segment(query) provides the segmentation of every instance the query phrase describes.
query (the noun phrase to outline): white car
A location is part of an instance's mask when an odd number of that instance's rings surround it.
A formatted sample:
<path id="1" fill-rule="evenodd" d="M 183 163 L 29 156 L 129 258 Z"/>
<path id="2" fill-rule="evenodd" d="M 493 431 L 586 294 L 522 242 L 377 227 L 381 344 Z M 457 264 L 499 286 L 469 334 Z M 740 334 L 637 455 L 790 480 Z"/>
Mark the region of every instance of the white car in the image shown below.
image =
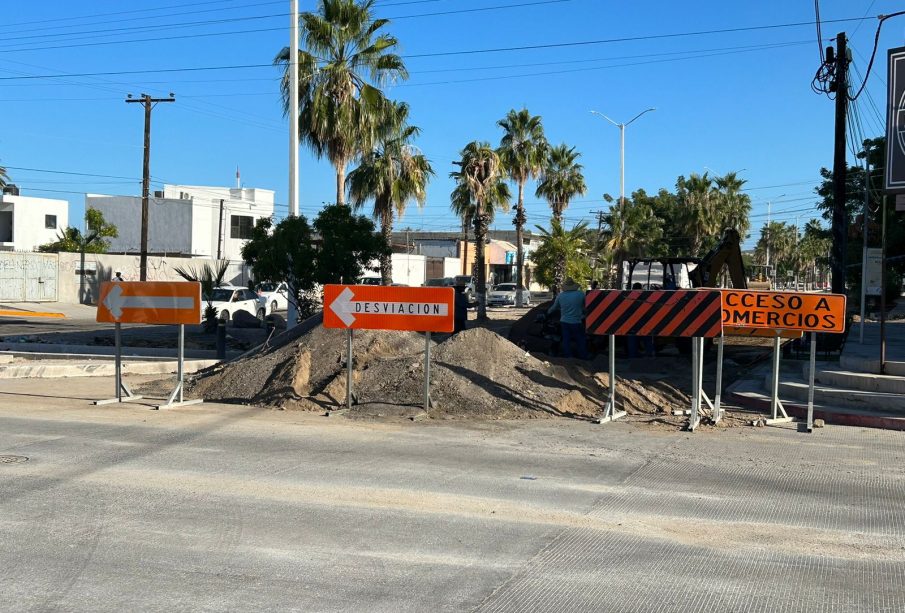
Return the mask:
<path id="1" fill-rule="evenodd" d="M 266 282 L 256 285 L 257 296 L 265 306 L 266 312 L 270 315 L 276 311 L 283 311 L 288 309 L 288 286 L 286 282 L 279 283 Z"/>
<path id="2" fill-rule="evenodd" d="M 487 295 L 486 302 L 487 306 L 514 306 L 516 303 L 516 283 L 503 283 L 495 286 L 492 289 Z M 530 306 L 530 292 L 526 290 L 522 290 L 522 302 L 523 306 Z"/>
<path id="3" fill-rule="evenodd" d="M 243 311 L 260 320 L 264 319 L 266 315 L 266 307 L 259 299 L 255 292 L 249 289 L 235 286 L 221 286 L 214 289 L 211 298 L 212 306 L 216 311 L 218 320 L 230 322 L 238 311 Z"/>

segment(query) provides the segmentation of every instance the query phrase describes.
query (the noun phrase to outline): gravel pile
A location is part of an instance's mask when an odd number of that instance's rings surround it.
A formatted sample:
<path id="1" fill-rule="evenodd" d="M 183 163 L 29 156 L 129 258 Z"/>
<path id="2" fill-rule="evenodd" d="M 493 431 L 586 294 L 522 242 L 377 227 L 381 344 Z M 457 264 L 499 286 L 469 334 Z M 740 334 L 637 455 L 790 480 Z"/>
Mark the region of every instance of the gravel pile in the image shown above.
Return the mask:
<path id="1" fill-rule="evenodd" d="M 603 413 L 608 393 L 608 376 L 600 363 L 538 358 L 492 331 L 474 327 L 433 345 L 431 373 L 432 419 L 524 419 L 560 417 L 591 419 Z M 316 326 L 279 346 L 196 375 L 188 390 L 193 396 L 222 401 L 311 410 L 335 410 L 345 402 L 345 332 Z M 357 399 L 353 415 L 413 415 L 420 412 L 423 401 L 423 364 L 424 336 L 413 333 L 382 331 L 357 331 L 355 337 L 353 374 Z M 673 408 L 688 407 L 688 394 L 653 374 L 640 380 L 617 378 L 618 407 L 632 414 L 669 414 Z"/>

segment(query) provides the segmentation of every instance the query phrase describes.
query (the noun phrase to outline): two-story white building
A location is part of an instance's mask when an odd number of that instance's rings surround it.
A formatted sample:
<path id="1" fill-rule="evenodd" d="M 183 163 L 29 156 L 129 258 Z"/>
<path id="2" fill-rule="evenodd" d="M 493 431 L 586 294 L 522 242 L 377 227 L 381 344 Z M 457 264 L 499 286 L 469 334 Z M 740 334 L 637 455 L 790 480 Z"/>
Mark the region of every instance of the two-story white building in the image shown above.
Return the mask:
<path id="1" fill-rule="evenodd" d="M 61 230 L 68 226 L 68 201 L 63 200 L 40 198 L 19 195 L 19 191 L 14 185 L 7 185 L 0 194 L 0 251 L 36 251 L 39 246 L 56 240 Z"/>
<path id="2" fill-rule="evenodd" d="M 259 218 L 272 216 L 274 211 L 274 191 L 259 188 L 165 185 L 163 190 L 154 192 L 149 203 L 148 252 L 154 254 L 218 258 L 236 261 L 241 259 L 241 248 L 251 236 L 252 229 Z M 140 253 L 141 219 L 141 197 L 86 194 L 86 208 L 94 208 L 102 212 L 106 220 L 117 227 L 119 236 L 110 240 L 110 253 Z"/>

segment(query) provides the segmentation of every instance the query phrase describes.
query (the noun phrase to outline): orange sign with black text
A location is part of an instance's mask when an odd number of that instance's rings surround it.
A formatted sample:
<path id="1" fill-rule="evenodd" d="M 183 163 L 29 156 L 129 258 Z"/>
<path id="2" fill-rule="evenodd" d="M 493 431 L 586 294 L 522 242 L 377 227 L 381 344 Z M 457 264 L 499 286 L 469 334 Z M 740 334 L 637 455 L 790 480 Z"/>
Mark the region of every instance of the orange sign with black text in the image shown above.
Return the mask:
<path id="1" fill-rule="evenodd" d="M 846 296 L 838 294 L 808 293 L 739 290 L 721 289 L 723 296 L 723 325 L 744 328 L 767 328 L 777 330 L 789 330 L 842 333 L 845 329 Z"/>
<path id="2" fill-rule="evenodd" d="M 197 324 L 201 322 L 201 284 L 196 282 L 103 282 L 101 287 L 96 318 L 96 322 L 121 323 L 169 324 Z"/>
<path id="3" fill-rule="evenodd" d="M 325 285 L 324 290 L 324 328 L 392 330 L 427 332 L 452 332 L 454 328 L 454 289 L 447 287 L 412 287 L 356 285 Z"/>

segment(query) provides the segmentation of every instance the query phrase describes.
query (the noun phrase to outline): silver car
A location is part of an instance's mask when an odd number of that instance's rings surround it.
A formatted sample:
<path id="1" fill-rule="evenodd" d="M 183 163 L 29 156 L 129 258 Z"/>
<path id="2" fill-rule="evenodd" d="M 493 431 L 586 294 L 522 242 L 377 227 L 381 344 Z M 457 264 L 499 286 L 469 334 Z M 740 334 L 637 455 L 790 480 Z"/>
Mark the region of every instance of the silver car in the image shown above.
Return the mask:
<path id="1" fill-rule="evenodd" d="M 516 303 L 516 293 L 517 291 L 515 283 L 502 283 L 493 287 L 491 291 L 487 294 L 486 302 L 488 306 L 514 306 Z M 525 306 L 530 306 L 530 292 L 526 290 L 522 290 L 522 304 Z"/>

